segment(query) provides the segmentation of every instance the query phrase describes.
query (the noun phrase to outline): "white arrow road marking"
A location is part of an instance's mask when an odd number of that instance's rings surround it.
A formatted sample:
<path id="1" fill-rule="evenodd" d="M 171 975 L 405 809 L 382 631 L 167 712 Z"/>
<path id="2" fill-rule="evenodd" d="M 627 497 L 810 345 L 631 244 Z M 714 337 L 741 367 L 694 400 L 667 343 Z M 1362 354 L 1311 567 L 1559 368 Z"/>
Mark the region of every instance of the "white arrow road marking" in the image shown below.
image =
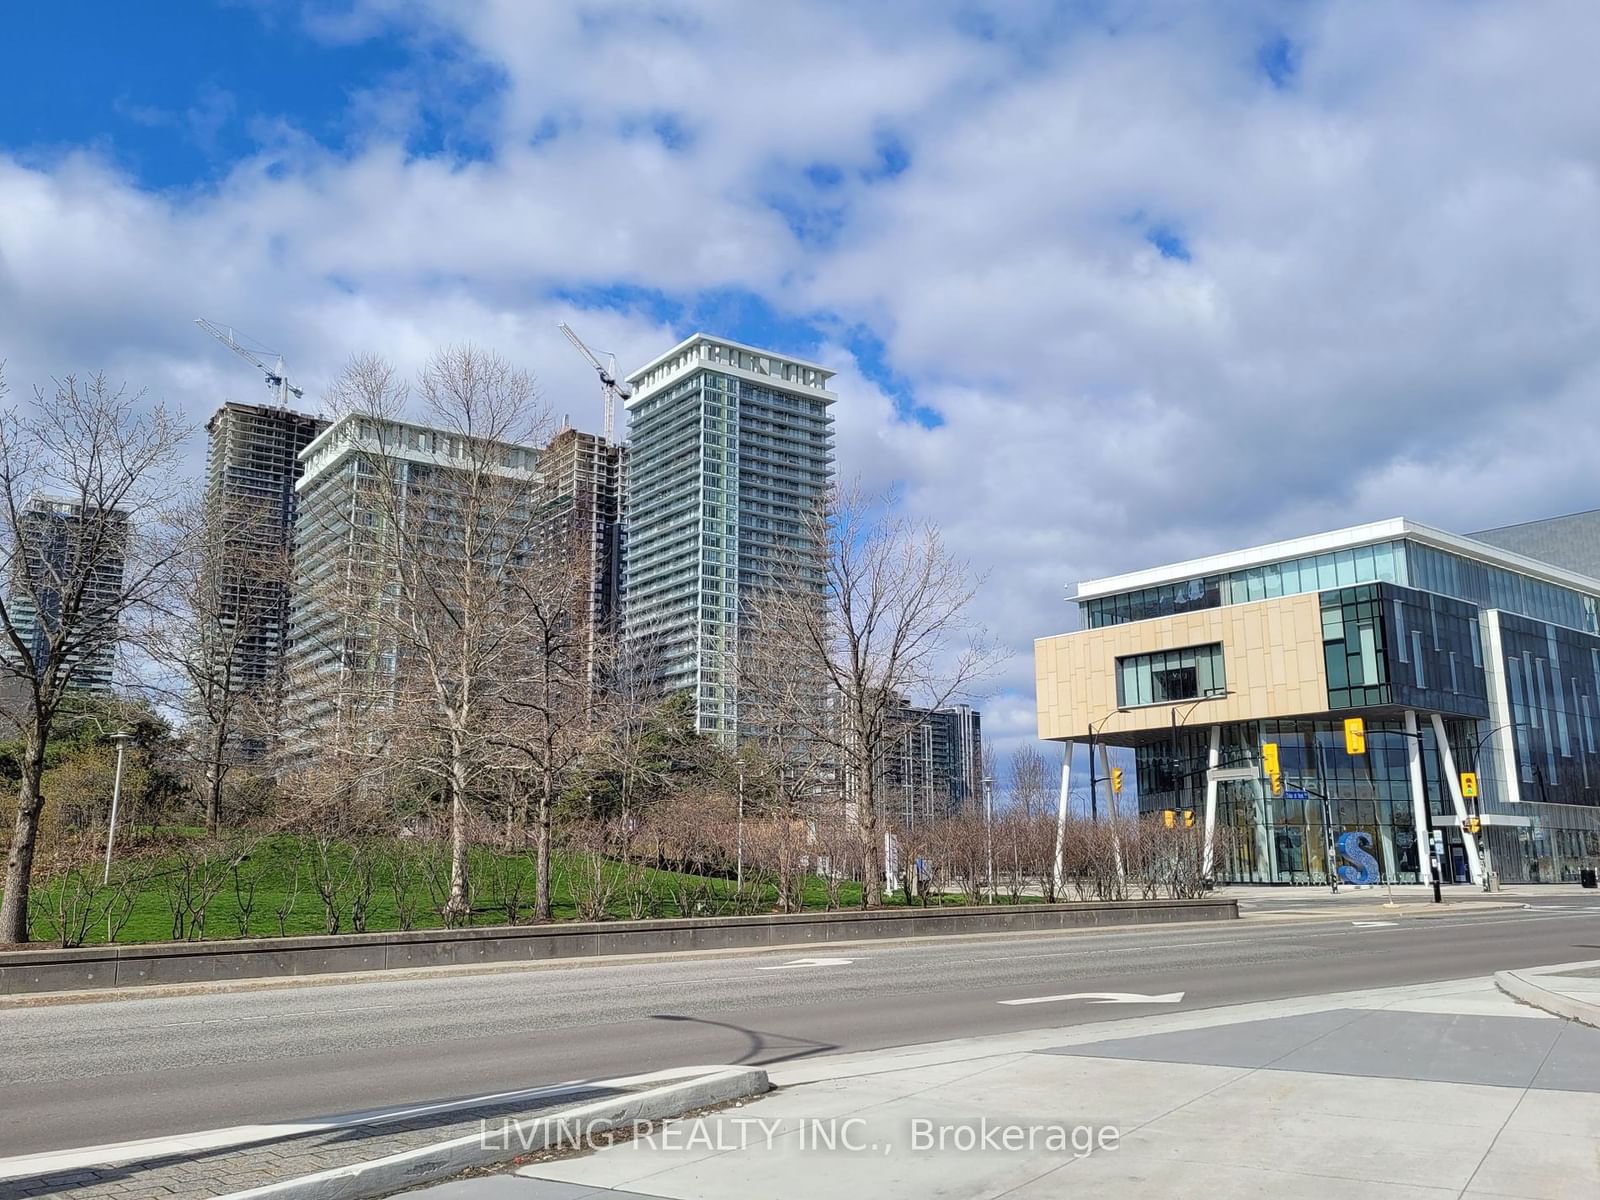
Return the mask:
<path id="1" fill-rule="evenodd" d="M 1394 926 L 1398 923 L 1391 921 L 1353 921 L 1352 926 L 1359 928 L 1367 928 L 1390 927 Z"/>
<path id="2" fill-rule="evenodd" d="M 1097 1004 L 1125 1004 L 1146 1003 L 1175 1004 L 1182 1000 L 1186 993 L 1180 992 L 1152 995 L 1133 993 L 1109 992 L 1076 993 L 998 1001 L 1000 1005 L 1015 1006 L 1074 1000 L 1082 1000 Z"/>
<path id="3" fill-rule="evenodd" d="M 756 968 L 762 970 L 768 970 L 849 965 L 856 960 L 841 958 L 803 958 L 784 963 L 764 966 Z"/>

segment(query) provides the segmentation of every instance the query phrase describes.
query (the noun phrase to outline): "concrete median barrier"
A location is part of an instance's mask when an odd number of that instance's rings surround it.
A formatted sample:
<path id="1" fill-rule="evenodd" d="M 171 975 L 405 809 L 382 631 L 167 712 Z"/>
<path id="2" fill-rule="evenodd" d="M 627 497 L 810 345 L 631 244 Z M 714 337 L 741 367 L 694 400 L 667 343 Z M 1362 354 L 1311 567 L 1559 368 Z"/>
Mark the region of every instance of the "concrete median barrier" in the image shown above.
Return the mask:
<path id="1" fill-rule="evenodd" d="M 1020 933 L 1238 919 L 1236 900 L 1211 898 L 1196 900 L 1150 900 L 866 910 L 478 928 L 54 949 L 0 951 L 0 996 L 425 968 L 584 959 L 605 956 L 653 956 L 682 952 L 812 946 L 847 942 L 992 933 Z"/>

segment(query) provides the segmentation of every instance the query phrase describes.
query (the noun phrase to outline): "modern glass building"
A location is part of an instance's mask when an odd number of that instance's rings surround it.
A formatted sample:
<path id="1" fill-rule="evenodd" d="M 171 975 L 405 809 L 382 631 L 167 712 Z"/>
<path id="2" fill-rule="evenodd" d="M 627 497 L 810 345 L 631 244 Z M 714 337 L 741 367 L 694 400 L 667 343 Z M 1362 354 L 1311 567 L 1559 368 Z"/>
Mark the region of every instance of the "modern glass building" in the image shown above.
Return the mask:
<path id="1" fill-rule="evenodd" d="M 831 372 L 819 365 L 698 333 L 631 375 L 629 472 L 627 481 L 628 551 L 625 573 L 625 631 L 629 642 L 652 657 L 664 686 L 694 693 L 698 729 L 731 736 L 738 729 L 737 656 L 742 604 L 755 589 L 775 583 L 786 551 L 806 546 L 806 519 L 832 482 L 833 452 Z"/>
<path id="2" fill-rule="evenodd" d="M 550 503 L 538 468 L 540 449 L 399 420 L 352 412 L 335 421 L 301 450 L 295 523 L 294 583 L 290 621 L 288 731 L 290 757 L 299 758 L 332 742 L 338 730 L 348 727 L 368 739 L 371 715 L 391 709 L 404 666 L 391 621 L 382 618 L 398 594 L 396 555 L 425 552 L 435 559 L 440 576 L 461 559 L 462 513 L 479 504 L 480 533 L 495 534 L 493 555 L 501 562 L 526 554 L 523 533 L 535 526 L 534 514 Z"/>
<path id="3" fill-rule="evenodd" d="M 1133 748 L 1141 812 L 1194 812 L 1217 837 L 1218 879 L 1243 882 L 1430 881 L 1429 839 L 1443 841 L 1442 879 L 1478 882 L 1489 869 L 1507 881 L 1563 881 L 1600 862 L 1600 579 L 1499 546 L 1397 519 L 1081 584 L 1075 594 L 1085 629 L 1036 643 L 1040 736 L 1069 742 L 1092 737 L 1102 758 L 1107 744 Z M 1367 753 L 1347 754 L 1342 722 L 1360 715 L 1367 729 Z M 1276 746 L 1282 778 L 1276 795 L 1264 768 L 1262 746 Z M 1463 795 L 1462 773 L 1476 775 L 1480 796 Z"/>
<path id="4" fill-rule="evenodd" d="M 15 634 L 28 651 L 26 659 L 8 644 L 3 653 L 18 666 L 31 661 L 32 670 L 42 677 L 54 654 L 62 656 L 58 668 L 68 674 L 67 690 L 93 695 L 109 695 L 113 688 L 120 631 L 120 605 L 124 590 L 127 552 L 131 532 L 129 516 L 123 509 L 96 509 L 75 498 L 43 495 L 32 498 L 16 517 L 12 569 L 7 601 Z M 76 617 L 64 621 L 68 606 L 76 607 Z"/>

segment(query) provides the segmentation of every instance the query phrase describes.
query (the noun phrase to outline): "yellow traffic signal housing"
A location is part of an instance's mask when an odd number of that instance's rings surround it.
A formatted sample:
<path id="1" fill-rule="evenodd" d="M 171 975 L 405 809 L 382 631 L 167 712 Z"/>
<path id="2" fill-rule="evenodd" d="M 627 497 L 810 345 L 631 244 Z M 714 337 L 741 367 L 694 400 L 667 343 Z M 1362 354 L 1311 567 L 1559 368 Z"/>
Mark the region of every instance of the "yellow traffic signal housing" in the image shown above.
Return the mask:
<path id="1" fill-rule="evenodd" d="M 1171 828 L 1175 827 L 1176 821 L 1176 812 L 1169 809 L 1162 812 L 1164 827 Z"/>
<path id="2" fill-rule="evenodd" d="M 1464 799 L 1474 799 L 1479 796 L 1478 777 L 1475 772 L 1462 772 L 1460 776 L 1461 793 Z"/>
<path id="3" fill-rule="evenodd" d="M 1264 773 L 1270 777 L 1278 774 L 1280 769 L 1279 762 L 1279 745 L 1274 742 L 1267 742 L 1262 744 L 1261 751 L 1261 756 Z"/>
<path id="4" fill-rule="evenodd" d="M 1283 791 L 1282 779 L 1281 774 L 1274 772 L 1271 776 L 1271 788 L 1273 796 L 1281 796 Z"/>
<path id="5" fill-rule="evenodd" d="M 1111 773 L 1111 788 L 1113 793 L 1121 793 L 1123 785 L 1123 768 L 1112 768 Z"/>
<path id="6" fill-rule="evenodd" d="M 1194 825 L 1194 820 L 1195 816 L 1194 811 L 1192 809 L 1183 811 L 1183 823 L 1185 828 L 1192 828 Z"/>
<path id="7" fill-rule="evenodd" d="M 1347 753 L 1351 755 L 1359 755 L 1366 753 L 1366 742 L 1363 718 L 1349 718 L 1344 721 L 1345 744 Z"/>
<path id="8" fill-rule="evenodd" d="M 1481 821 L 1477 816 L 1465 818 L 1464 825 L 1465 831 L 1475 836 L 1481 832 Z"/>

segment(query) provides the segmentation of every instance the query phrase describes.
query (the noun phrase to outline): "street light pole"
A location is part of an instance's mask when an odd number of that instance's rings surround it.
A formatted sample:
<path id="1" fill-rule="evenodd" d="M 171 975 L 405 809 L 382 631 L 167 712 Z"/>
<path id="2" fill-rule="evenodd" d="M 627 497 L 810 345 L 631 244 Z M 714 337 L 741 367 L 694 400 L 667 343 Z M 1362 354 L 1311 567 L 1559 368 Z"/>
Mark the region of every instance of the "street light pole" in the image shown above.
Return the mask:
<path id="1" fill-rule="evenodd" d="M 994 781 L 993 776 L 985 775 L 983 779 L 984 788 L 987 873 L 992 902 L 996 899 L 992 831 L 992 788 Z"/>
<path id="2" fill-rule="evenodd" d="M 1481 889 L 1486 893 L 1490 891 L 1492 871 L 1490 841 L 1482 821 L 1482 780 L 1473 799 L 1474 816 L 1478 825 L 1482 863 L 1482 874 Z M 1484 746 L 1496 734 L 1505 730 L 1526 727 L 1530 723 L 1522 722 L 1511 722 L 1492 728 L 1477 739 L 1472 756 L 1473 769 L 1481 775 L 1481 753 Z"/>
<path id="3" fill-rule="evenodd" d="M 1088 724 L 1088 753 L 1089 759 L 1091 822 L 1098 823 L 1097 778 L 1095 760 L 1095 743 L 1097 727 L 1101 727 L 1114 716 L 1125 711 L 1125 706 L 1120 705 L 1097 721 Z"/>
<path id="4" fill-rule="evenodd" d="M 1335 845 L 1333 834 L 1331 798 L 1328 793 L 1328 773 L 1325 760 L 1326 748 L 1319 731 L 1313 725 L 1312 734 L 1313 743 L 1317 751 L 1317 770 L 1323 817 L 1325 874 L 1332 895 L 1337 895 L 1339 891 L 1337 872 L 1334 865 Z"/>
<path id="5" fill-rule="evenodd" d="M 108 885 L 120 803 L 120 793 L 123 771 L 125 743 L 133 736 L 127 732 L 118 732 L 110 736 L 117 746 L 112 800 L 108 824 L 108 834 L 103 879 L 103 886 Z"/>
<path id="6" fill-rule="evenodd" d="M 743 879 L 744 835 L 743 821 L 744 813 L 744 769 L 742 761 L 738 767 L 737 776 L 738 784 L 737 788 L 736 851 L 736 894 L 742 897 Z"/>

